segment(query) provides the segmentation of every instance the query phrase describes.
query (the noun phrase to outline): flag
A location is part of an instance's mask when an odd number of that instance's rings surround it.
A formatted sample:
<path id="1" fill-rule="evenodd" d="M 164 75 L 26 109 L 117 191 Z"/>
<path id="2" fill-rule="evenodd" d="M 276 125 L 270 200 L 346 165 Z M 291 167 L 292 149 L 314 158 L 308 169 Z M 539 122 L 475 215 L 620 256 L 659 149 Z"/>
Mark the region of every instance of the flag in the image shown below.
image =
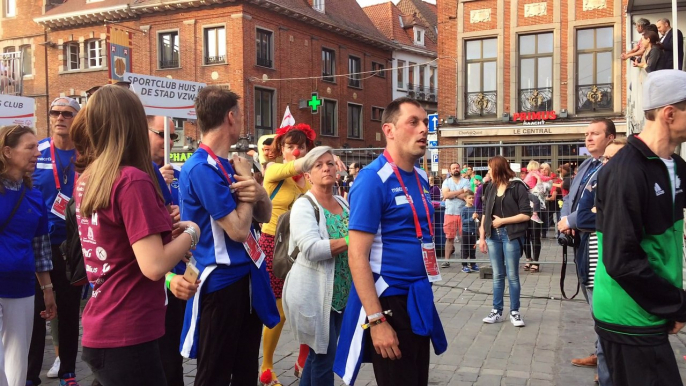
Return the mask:
<path id="1" fill-rule="evenodd" d="M 290 111 L 289 106 L 287 106 L 281 123 L 280 128 L 291 125 L 295 125 L 295 121 Z"/>

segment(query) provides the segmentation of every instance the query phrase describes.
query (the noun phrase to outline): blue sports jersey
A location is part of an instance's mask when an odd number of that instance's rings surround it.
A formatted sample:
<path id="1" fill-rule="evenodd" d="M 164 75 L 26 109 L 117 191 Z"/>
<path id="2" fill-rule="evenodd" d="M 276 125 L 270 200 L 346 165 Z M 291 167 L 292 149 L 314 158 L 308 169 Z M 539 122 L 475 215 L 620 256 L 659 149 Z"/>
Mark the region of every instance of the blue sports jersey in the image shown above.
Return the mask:
<path id="1" fill-rule="evenodd" d="M 50 146 L 52 138 L 45 138 L 39 142 L 38 149 L 41 154 L 37 161 L 36 168 L 33 174 L 34 187 L 38 189 L 42 194 L 44 205 L 46 206 L 48 218 L 48 227 L 52 245 L 58 245 L 66 240 L 66 221 L 50 211 L 58 193 L 55 182 Z M 61 193 L 69 197 L 72 197 L 75 179 L 74 162 L 76 158 L 76 150 L 61 150 L 55 147 L 56 157 L 56 161 Z M 65 173 L 67 177 L 67 183 L 65 184 L 63 178 Z"/>
<path id="2" fill-rule="evenodd" d="M 421 244 L 417 238 L 412 210 L 392 168 L 382 154 L 369 165 L 360 171 L 350 192 L 350 214 L 349 229 L 375 234 L 370 256 L 370 264 L 373 272 L 382 276 L 404 280 L 417 280 L 427 276 L 422 257 Z M 433 218 L 434 210 L 431 201 L 427 175 L 422 169 L 415 168 L 422 186 L 420 192 L 414 172 L 408 172 L 398 169 L 413 201 L 422 229 L 423 242 L 430 243 L 432 240 L 424 206 L 420 195 L 424 194 L 428 204 L 430 218 Z"/>
<path id="3" fill-rule="evenodd" d="M 172 202 L 175 205 L 179 205 L 179 199 L 178 195 L 179 181 L 180 173 L 181 169 L 177 166 L 173 165 L 172 166 L 174 170 L 174 177 L 173 181 L 170 185 L 171 192 Z"/>
<path id="4" fill-rule="evenodd" d="M 173 204 L 173 197 L 169 187 L 164 179 L 164 178 L 159 170 L 161 168 L 154 162 L 152 162 L 153 167 L 155 174 L 157 178 L 157 181 L 161 189 L 165 206 Z"/>

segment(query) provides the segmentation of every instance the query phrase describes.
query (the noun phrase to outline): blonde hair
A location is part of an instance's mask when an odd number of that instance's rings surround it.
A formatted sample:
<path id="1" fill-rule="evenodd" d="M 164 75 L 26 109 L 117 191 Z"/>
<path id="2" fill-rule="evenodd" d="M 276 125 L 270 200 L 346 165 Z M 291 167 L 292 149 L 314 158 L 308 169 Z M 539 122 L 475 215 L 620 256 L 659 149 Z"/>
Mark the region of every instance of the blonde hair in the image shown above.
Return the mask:
<path id="1" fill-rule="evenodd" d="M 614 145 L 624 146 L 628 144 L 627 138 L 623 137 L 619 138 L 614 138 L 611 142 L 610 144 L 616 144 Z"/>
<path id="2" fill-rule="evenodd" d="M 82 177 L 86 182 L 84 194 L 79 210 L 83 216 L 91 216 L 93 212 L 109 206 L 114 183 L 120 175 L 120 167 L 131 166 L 147 173 L 153 182 L 158 195 L 162 197 L 152 165 L 146 115 L 143 107 L 137 95 L 125 88 L 113 85 L 106 85 L 93 94 L 85 108 L 80 111 L 78 115 L 84 114 L 85 130 L 90 143 L 94 160 L 86 169 Z"/>
<path id="3" fill-rule="evenodd" d="M 10 168 L 9 163 L 2 150 L 6 147 L 15 148 L 19 145 L 21 137 L 22 137 L 26 134 L 31 134 L 35 136 L 35 133 L 33 129 L 29 127 L 20 125 L 13 125 L 9 126 L 4 126 L 0 128 L 0 177 L 5 177 Z M 32 178 L 30 173 L 26 173 L 22 178 L 24 183 L 28 189 L 32 189 Z M 4 185 L 0 183 L 0 193 L 4 193 Z"/>
<path id="4" fill-rule="evenodd" d="M 550 170 L 552 170 L 550 165 L 547 163 L 541 163 L 540 166 L 540 168 Z"/>
<path id="5" fill-rule="evenodd" d="M 540 168 L 540 163 L 534 160 L 530 160 L 526 168 L 528 172 L 541 169 Z"/>

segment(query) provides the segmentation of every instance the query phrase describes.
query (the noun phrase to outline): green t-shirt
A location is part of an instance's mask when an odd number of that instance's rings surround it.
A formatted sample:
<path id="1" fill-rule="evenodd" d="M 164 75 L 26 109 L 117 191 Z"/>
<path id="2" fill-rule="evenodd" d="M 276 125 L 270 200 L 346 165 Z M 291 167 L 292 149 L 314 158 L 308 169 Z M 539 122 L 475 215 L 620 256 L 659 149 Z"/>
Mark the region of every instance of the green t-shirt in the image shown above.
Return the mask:
<path id="1" fill-rule="evenodd" d="M 352 277 L 348 262 L 348 251 L 335 255 L 335 262 L 334 279 L 332 303 L 332 309 L 336 311 L 342 311 L 346 306 L 352 283 Z M 348 235 L 348 228 L 349 216 L 345 209 L 341 215 L 333 214 L 324 208 L 327 227 L 330 239 L 336 239 L 343 238 Z"/>

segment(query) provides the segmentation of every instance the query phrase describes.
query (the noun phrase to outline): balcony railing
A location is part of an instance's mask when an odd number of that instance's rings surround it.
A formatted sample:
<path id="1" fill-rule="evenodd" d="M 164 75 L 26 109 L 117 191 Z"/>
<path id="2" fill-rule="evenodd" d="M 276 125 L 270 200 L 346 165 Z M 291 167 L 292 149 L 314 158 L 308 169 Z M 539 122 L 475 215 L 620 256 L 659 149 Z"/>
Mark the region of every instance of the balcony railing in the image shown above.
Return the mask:
<path id="1" fill-rule="evenodd" d="M 159 65 L 161 69 L 172 68 L 178 68 L 179 66 L 179 60 L 177 59 L 166 60 L 162 59 L 161 61 L 160 59 Z"/>
<path id="2" fill-rule="evenodd" d="M 259 66 L 271 68 L 272 66 L 272 60 L 270 59 L 257 57 L 257 65 Z"/>
<path id="3" fill-rule="evenodd" d="M 219 56 L 209 56 L 205 57 L 205 64 L 207 65 L 225 63 L 226 61 L 226 57 L 225 55 L 221 55 Z"/>
<path id="4" fill-rule="evenodd" d="M 592 112 L 600 110 L 613 110 L 613 84 L 597 84 L 595 85 L 591 85 L 577 86 L 577 112 Z"/>
<path id="5" fill-rule="evenodd" d="M 553 89 L 549 87 L 550 88 L 524 89 L 519 89 L 520 111 L 526 112 L 549 111 L 553 111 L 553 103 L 552 99 L 553 93 Z"/>
<path id="6" fill-rule="evenodd" d="M 427 87 L 414 84 L 408 84 L 408 97 L 421 101 L 433 102 L 437 102 L 437 89 L 434 87 Z"/>
<path id="7" fill-rule="evenodd" d="M 487 92 L 476 92 L 466 93 L 466 116 L 472 118 L 476 117 L 495 116 L 497 112 L 497 91 L 489 91 Z"/>

